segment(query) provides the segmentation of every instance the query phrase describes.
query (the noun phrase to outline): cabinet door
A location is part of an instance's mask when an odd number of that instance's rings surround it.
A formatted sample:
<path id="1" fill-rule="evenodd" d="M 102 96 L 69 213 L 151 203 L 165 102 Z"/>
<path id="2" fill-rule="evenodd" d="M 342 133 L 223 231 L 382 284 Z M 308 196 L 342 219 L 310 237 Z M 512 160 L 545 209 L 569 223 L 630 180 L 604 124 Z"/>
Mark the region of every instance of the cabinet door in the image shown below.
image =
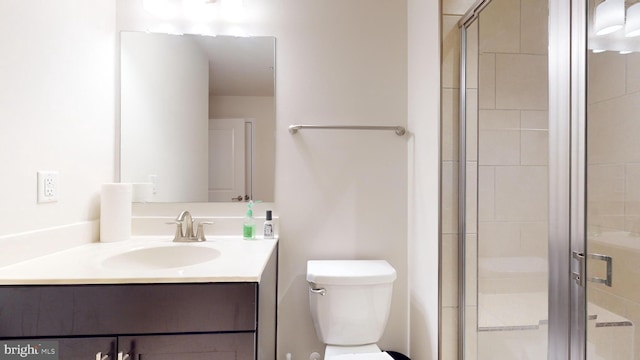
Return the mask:
<path id="1" fill-rule="evenodd" d="M 91 360 L 95 359 L 106 360 L 116 360 L 116 337 L 94 337 L 78 338 L 74 337 L 72 338 L 14 339 L 8 339 L 0 340 L 0 343 L 6 343 L 10 346 L 16 345 L 25 346 L 29 345 L 31 348 L 42 349 L 42 358 L 56 358 L 60 360 Z"/>
<path id="2" fill-rule="evenodd" d="M 87 338 L 70 338 L 52 339 L 59 342 L 59 360 L 79 360 L 94 359 L 115 360 L 116 341 L 115 337 L 91 337 Z"/>
<path id="3" fill-rule="evenodd" d="M 255 360 L 255 332 L 243 333 L 196 334 L 184 335 L 133 336 L 129 337 L 119 337 L 119 350 L 124 355 L 129 354 L 129 360 Z"/>

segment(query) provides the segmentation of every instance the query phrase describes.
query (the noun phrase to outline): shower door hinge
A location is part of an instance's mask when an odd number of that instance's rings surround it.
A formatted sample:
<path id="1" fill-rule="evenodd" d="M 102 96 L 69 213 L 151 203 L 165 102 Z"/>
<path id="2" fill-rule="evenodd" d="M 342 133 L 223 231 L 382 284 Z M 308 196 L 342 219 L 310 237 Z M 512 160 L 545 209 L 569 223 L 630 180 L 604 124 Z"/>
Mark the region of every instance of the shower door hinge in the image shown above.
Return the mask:
<path id="1" fill-rule="evenodd" d="M 572 251 L 572 258 L 578 261 L 578 271 L 576 272 L 572 271 L 571 274 L 572 279 L 576 282 L 576 284 L 584 288 L 586 284 L 585 280 L 586 274 L 586 265 L 585 258 L 583 253 L 576 251 Z"/>
<path id="2" fill-rule="evenodd" d="M 606 262 L 606 278 L 600 278 L 596 277 L 590 278 L 588 280 L 596 283 L 603 284 L 609 287 L 612 287 L 612 257 L 607 255 L 599 254 L 588 254 L 589 259 L 601 260 Z M 585 287 L 587 278 L 586 277 L 586 262 L 584 253 L 573 251 L 572 254 L 572 258 L 578 261 L 578 272 L 572 272 L 571 275 L 576 284 L 582 287 Z"/>

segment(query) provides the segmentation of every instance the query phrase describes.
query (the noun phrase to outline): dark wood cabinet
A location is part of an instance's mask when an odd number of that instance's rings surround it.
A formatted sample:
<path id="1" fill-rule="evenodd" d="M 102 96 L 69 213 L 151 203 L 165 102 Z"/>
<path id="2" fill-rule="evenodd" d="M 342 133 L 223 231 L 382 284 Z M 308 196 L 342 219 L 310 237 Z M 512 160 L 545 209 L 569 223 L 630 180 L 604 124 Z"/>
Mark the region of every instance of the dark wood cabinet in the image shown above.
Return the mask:
<path id="1" fill-rule="evenodd" d="M 186 334 L 164 335 L 148 335 L 105 337 L 80 337 L 58 338 L 24 339 L 34 346 L 43 341 L 57 343 L 57 352 L 59 360 L 200 360 L 255 360 L 255 334 L 250 332 L 240 333 Z"/>
<path id="2" fill-rule="evenodd" d="M 104 356 L 108 356 L 107 360 L 114 360 L 117 348 L 117 339 L 114 337 L 88 337 L 86 338 L 63 338 L 45 339 L 48 341 L 56 341 L 58 344 L 58 355 L 60 360 L 79 360 L 96 359 L 97 353 L 101 354 L 100 359 Z"/>
<path id="3" fill-rule="evenodd" d="M 255 339 L 253 333 L 222 333 L 220 334 L 208 334 L 145 336 L 119 337 L 120 350 L 125 354 L 129 354 L 131 360 L 249 360 L 255 359 L 254 348 Z"/>
<path id="4" fill-rule="evenodd" d="M 94 359 L 107 355 L 107 360 L 123 360 L 129 354 L 128 360 L 203 360 L 255 360 L 257 355 L 258 303 L 258 283 L 203 283 L 198 284 L 150 284 L 94 285 L 18 286 L 0 286 L 0 337 L 5 340 L 37 340 L 58 341 L 59 360 Z"/>
<path id="5" fill-rule="evenodd" d="M 232 283 L 110 284 L 76 285 L 0 285 L 0 340 L 13 341 L 56 341 L 60 360 L 275 360 L 276 345 L 277 249 L 269 260 L 262 274 L 260 282 Z"/>

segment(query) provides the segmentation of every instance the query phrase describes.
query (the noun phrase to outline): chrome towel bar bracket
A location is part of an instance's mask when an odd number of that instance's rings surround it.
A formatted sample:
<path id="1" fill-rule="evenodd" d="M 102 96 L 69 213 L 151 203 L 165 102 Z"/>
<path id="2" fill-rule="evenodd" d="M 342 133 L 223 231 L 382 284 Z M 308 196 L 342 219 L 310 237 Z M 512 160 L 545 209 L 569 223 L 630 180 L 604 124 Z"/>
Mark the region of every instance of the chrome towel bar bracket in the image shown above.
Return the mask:
<path id="1" fill-rule="evenodd" d="M 367 126 L 337 125 L 330 126 L 318 125 L 292 125 L 288 127 L 291 134 L 296 134 L 299 130 L 304 129 L 325 129 L 348 130 L 393 130 L 398 136 L 402 136 L 406 133 L 406 129 L 401 126 Z"/>

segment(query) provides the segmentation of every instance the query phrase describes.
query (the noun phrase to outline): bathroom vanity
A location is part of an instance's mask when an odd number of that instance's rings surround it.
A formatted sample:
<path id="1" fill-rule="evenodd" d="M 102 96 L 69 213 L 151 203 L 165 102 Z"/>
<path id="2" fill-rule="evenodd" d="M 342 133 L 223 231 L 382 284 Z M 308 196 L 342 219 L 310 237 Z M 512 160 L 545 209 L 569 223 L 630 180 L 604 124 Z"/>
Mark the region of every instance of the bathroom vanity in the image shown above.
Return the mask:
<path id="1" fill-rule="evenodd" d="M 154 269 L 129 269 L 125 272 L 109 268 L 110 258 L 145 248 L 156 248 L 158 243 L 116 244 L 93 244 L 0 269 L 0 337 L 1 341 L 18 340 L 33 343 L 54 341 L 60 360 L 90 359 L 191 360 L 208 359 L 275 360 L 277 242 L 270 240 L 244 241 L 240 239 L 225 239 L 204 244 L 192 244 L 200 250 L 205 247 L 218 249 L 220 256 L 213 260 L 190 266 Z M 188 245 L 163 242 L 162 247 L 179 249 Z M 79 255 L 93 251 L 92 262 Z M 70 262 L 60 264 L 63 258 Z"/>

